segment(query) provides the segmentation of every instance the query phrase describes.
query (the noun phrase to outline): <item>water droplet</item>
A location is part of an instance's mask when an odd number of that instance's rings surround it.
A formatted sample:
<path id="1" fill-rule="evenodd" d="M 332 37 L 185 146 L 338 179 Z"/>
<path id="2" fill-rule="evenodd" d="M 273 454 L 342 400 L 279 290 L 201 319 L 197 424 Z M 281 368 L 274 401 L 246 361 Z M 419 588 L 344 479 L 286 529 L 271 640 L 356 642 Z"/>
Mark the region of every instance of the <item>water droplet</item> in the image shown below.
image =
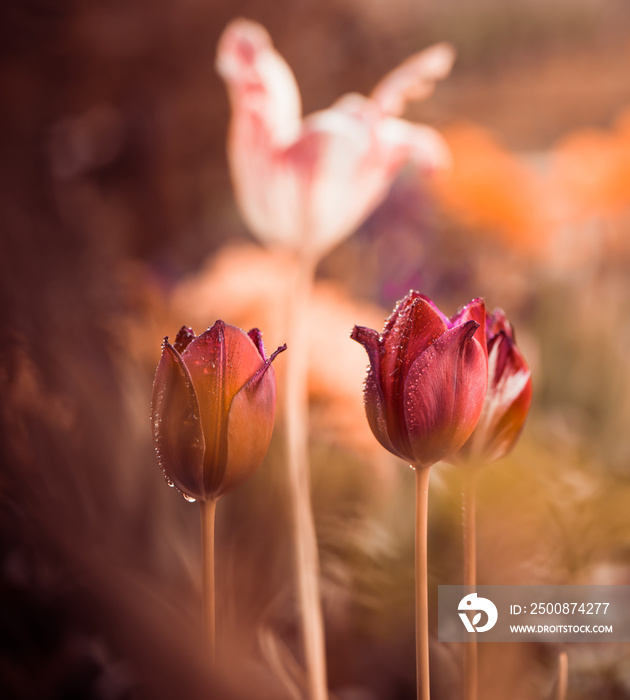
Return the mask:
<path id="1" fill-rule="evenodd" d="M 182 494 L 184 498 L 187 502 L 193 503 L 196 502 L 196 499 L 183 492 L 182 493 Z"/>

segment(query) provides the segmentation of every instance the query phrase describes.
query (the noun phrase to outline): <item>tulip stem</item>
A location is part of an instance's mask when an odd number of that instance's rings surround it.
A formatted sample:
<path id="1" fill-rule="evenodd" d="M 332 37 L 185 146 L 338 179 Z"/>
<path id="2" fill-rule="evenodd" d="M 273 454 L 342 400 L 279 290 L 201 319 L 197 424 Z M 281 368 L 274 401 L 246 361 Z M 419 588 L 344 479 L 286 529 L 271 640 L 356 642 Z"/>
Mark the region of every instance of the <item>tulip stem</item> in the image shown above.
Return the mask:
<path id="1" fill-rule="evenodd" d="M 214 667 L 216 659 L 216 631 L 215 608 L 215 526 L 216 500 L 212 499 L 200 503 L 201 515 L 202 577 L 202 608 L 203 630 L 204 637 L 211 663 Z"/>
<path id="2" fill-rule="evenodd" d="M 477 580 L 476 565 L 476 468 L 464 468 L 463 483 L 463 497 L 462 501 L 463 515 L 463 542 L 464 564 L 464 585 L 470 588 L 471 593 L 476 586 Z M 465 700 L 477 700 L 478 694 L 478 650 L 476 633 L 474 633 L 472 640 L 464 645 L 464 666 Z"/>
<path id="3" fill-rule="evenodd" d="M 309 427 L 308 404 L 308 366 L 309 344 L 308 312 L 315 271 L 315 261 L 303 254 L 296 270 L 296 279 L 288 293 L 289 305 L 287 312 L 288 327 L 286 331 L 289 351 L 287 355 L 285 385 L 285 430 L 293 528 L 294 557 L 296 570 L 299 609 L 301 615 L 303 647 L 308 687 L 308 700 L 326 700 L 328 696 L 326 674 L 325 640 L 319 586 L 319 565 L 316 532 L 310 493 L 310 474 L 308 441 Z"/>
<path id="4" fill-rule="evenodd" d="M 416 517 L 415 550 L 416 628 L 416 666 L 417 700 L 429 700 L 430 696 L 429 669 L 429 619 L 428 596 L 428 566 L 427 553 L 428 531 L 428 496 L 430 469 L 416 467 Z"/>
<path id="5" fill-rule="evenodd" d="M 558 675 L 556 691 L 556 700 L 566 700 L 568 683 L 568 658 L 566 650 L 559 653 L 558 664 Z"/>

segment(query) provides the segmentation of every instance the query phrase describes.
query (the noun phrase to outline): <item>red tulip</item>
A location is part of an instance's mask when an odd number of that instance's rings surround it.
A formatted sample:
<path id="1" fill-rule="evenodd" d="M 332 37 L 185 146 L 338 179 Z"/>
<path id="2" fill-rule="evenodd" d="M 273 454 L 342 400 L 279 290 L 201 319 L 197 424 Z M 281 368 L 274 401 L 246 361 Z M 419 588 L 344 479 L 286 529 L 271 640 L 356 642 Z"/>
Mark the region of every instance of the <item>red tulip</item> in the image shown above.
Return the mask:
<path id="1" fill-rule="evenodd" d="M 375 436 L 384 447 L 417 468 L 425 468 L 454 454 L 469 438 L 479 418 L 485 397 L 488 377 L 485 344 L 485 308 L 482 299 L 473 300 L 449 320 L 426 296 L 411 291 L 396 307 L 380 336 L 375 330 L 355 326 L 351 337 L 363 345 L 368 353 L 370 365 L 365 385 L 365 402 L 368 421 Z"/>
<path id="2" fill-rule="evenodd" d="M 435 82 L 449 74 L 455 51 L 447 44 L 438 44 L 408 59 L 379 83 L 370 98 L 352 93 L 344 96 L 331 107 L 302 119 L 300 93 L 291 69 L 274 47 L 266 30 L 258 23 L 237 19 L 227 27 L 220 40 L 217 55 L 217 70 L 228 86 L 232 107 L 232 119 L 228 143 L 228 154 L 238 203 L 252 232 L 266 244 L 301 250 L 319 258 L 353 231 L 383 199 L 400 168 L 410 159 L 426 170 L 441 167 L 449 162 L 448 147 L 434 129 L 397 118 L 409 100 L 426 97 L 432 92 Z"/>
<path id="3" fill-rule="evenodd" d="M 455 456 L 456 461 L 492 462 L 504 456 L 512 449 L 520 434 L 529 410 L 532 398 L 531 372 L 515 343 L 514 331 L 505 314 L 501 309 L 496 309 L 486 320 L 488 360 L 488 388 L 481 416 L 474 432 L 459 454 Z"/>
<path id="4" fill-rule="evenodd" d="M 197 338 L 191 330 L 183 326 L 172 346 L 165 337 L 162 355 L 154 381 L 152 408 L 152 422 L 155 446 L 161 466 L 169 482 L 183 492 L 187 499 L 203 501 L 215 499 L 234 489 L 259 467 L 268 449 L 274 421 L 276 394 L 275 374 L 271 362 L 286 346 L 279 347 L 270 358 L 266 357 L 261 335 L 257 328 L 247 333 L 220 320 Z"/>

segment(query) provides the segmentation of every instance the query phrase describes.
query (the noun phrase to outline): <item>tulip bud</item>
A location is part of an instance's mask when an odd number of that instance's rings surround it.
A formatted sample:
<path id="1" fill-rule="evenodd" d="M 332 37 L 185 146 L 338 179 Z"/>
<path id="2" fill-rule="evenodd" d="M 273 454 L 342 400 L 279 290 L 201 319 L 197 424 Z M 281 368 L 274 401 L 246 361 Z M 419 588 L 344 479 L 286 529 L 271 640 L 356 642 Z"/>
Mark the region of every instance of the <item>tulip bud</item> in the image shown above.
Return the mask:
<path id="1" fill-rule="evenodd" d="M 455 457 L 456 462 L 464 461 L 477 463 L 494 461 L 504 456 L 512 449 L 518 438 L 523 427 L 532 399 L 532 389 L 531 372 L 515 343 L 513 329 L 502 309 L 497 309 L 486 320 L 487 349 L 488 353 L 488 388 L 480 419 L 471 437 Z"/>
<path id="2" fill-rule="evenodd" d="M 485 343 L 485 307 L 482 299 L 473 300 L 449 320 L 426 296 L 413 291 L 397 304 L 381 335 L 371 329 L 355 326 L 351 337 L 366 348 L 370 362 L 364 393 L 367 418 L 374 435 L 385 448 L 417 468 L 425 468 L 448 457 L 461 448 L 471 434 L 480 415 L 486 392 L 488 378 Z"/>
<path id="3" fill-rule="evenodd" d="M 233 490 L 260 466 L 267 451 L 273 429 L 276 395 L 275 374 L 270 362 L 287 346 L 281 346 L 267 359 L 259 330 L 254 328 L 246 335 L 242 330 L 218 320 L 210 329 L 196 337 L 192 330 L 182 327 L 172 346 L 165 337 L 161 358 L 154 381 L 151 417 L 156 450 L 160 464 L 169 483 L 179 489 L 187 500 L 213 500 Z"/>

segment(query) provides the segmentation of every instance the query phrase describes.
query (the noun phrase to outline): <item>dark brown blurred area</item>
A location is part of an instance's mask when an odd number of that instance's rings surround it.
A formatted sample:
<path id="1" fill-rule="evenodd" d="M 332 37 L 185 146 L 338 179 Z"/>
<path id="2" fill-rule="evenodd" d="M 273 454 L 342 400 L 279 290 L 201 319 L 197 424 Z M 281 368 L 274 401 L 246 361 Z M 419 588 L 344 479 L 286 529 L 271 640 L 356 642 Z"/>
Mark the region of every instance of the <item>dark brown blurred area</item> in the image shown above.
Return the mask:
<path id="1" fill-rule="evenodd" d="M 382 75 L 410 53 L 436 40 L 453 40 L 461 55 L 452 77 L 409 116 L 440 127 L 466 119 L 487 128 L 512 150 L 543 151 L 568 131 L 584 126 L 606 128 L 630 101 L 630 6 L 623 0 L 535 2 L 418 3 L 347 0 L 279 2 L 31 0 L 0 7 L 0 398 L 0 697 L 4 700 L 259 698 L 296 697 L 280 671 L 299 662 L 280 448 L 274 443 L 263 473 L 219 508 L 218 563 L 226 673 L 210 678 L 200 650 L 197 510 L 166 487 L 153 455 L 149 421 L 151 386 L 162 337 L 190 320 L 173 314 L 172 293 L 218 258 L 226 243 L 252 243 L 233 203 L 225 154 L 228 102 L 213 65 L 216 41 L 230 18 L 246 16 L 264 23 L 297 75 L 306 112 L 327 106 L 346 90 L 368 93 Z M 413 285 L 454 307 L 476 295 L 510 308 L 539 372 L 533 427 L 516 459 L 491 471 L 481 489 L 480 568 L 494 583 L 571 582 L 606 560 L 628 577 L 628 441 L 621 438 L 630 412 L 626 395 L 628 272 L 628 246 L 566 275 L 522 255 L 519 247 L 454 222 L 414 180 L 403 180 L 361 231 L 323 264 L 319 275 L 351 297 L 386 307 Z M 402 475 L 380 500 L 360 449 L 313 435 L 314 495 L 322 554 L 331 687 L 340 700 L 413 698 L 412 505 Z M 513 698 L 542 697 L 552 680 L 555 650 L 528 647 L 488 652 L 481 672 L 505 690 L 515 673 L 529 674 Z M 447 474 L 437 487 L 432 529 L 434 582 L 456 582 L 458 556 L 456 478 Z M 583 658 L 588 683 L 574 697 L 629 698 L 629 684 L 617 660 Z M 459 663 L 456 650 L 435 646 L 435 699 L 456 697 Z M 234 294 L 213 287 L 210 307 L 217 316 L 234 307 Z M 331 388 L 313 389 L 313 417 L 326 412 Z M 597 494 L 616 494 L 613 511 L 592 505 Z M 531 509 L 515 517 L 523 492 L 533 499 Z M 402 469 L 387 457 L 377 457 L 388 471 Z M 567 506 L 549 494 L 575 494 Z M 606 315 L 598 315 L 598 298 L 608 301 Z M 202 303 L 189 297 L 188 317 Z"/>

